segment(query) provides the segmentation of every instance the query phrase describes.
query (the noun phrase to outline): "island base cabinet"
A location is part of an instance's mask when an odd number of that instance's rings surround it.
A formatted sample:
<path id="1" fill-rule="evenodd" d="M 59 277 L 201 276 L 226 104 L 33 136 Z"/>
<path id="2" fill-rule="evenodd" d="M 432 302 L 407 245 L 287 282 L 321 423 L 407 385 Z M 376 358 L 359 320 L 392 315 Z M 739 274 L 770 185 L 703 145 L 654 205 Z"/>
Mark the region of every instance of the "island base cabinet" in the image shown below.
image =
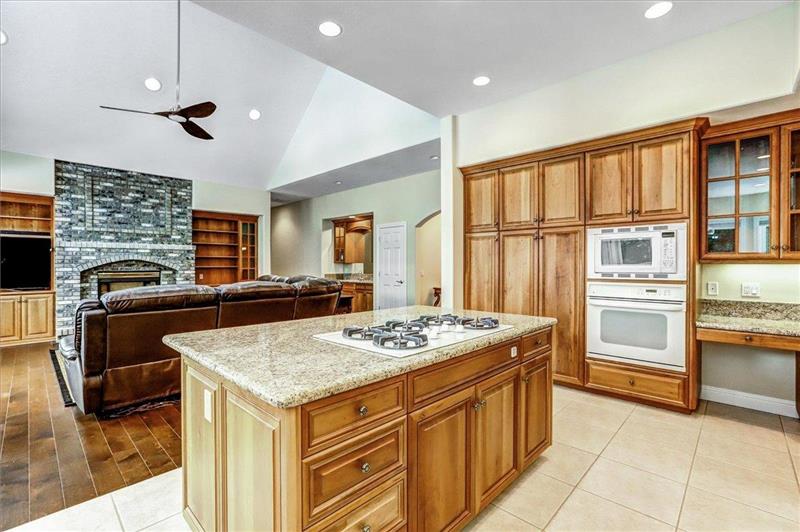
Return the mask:
<path id="1" fill-rule="evenodd" d="M 521 376 L 519 405 L 520 413 L 520 438 L 519 442 L 520 460 L 524 467 L 533 462 L 552 442 L 552 419 L 550 415 L 552 408 L 552 366 L 550 353 L 545 353 L 522 365 L 520 371 Z"/>

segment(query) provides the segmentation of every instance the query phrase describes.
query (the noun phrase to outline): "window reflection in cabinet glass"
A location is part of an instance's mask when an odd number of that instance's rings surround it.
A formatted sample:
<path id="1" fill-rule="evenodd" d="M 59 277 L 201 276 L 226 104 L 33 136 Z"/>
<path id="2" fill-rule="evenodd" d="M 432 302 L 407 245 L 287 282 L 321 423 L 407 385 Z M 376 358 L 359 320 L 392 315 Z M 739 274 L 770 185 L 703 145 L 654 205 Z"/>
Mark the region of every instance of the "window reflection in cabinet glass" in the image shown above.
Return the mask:
<path id="1" fill-rule="evenodd" d="M 769 251 L 770 243 L 770 220 L 768 215 L 763 215 L 759 216 L 743 216 L 739 218 L 739 253 L 765 253 Z"/>
<path id="2" fill-rule="evenodd" d="M 734 214 L 735 206 L 735 180 L 721 180 L 719 181 L 713 181 L 708 183 L 708 199 L 707 197 L 708 215 L 712 216 L 717 215 Z"/>
<path id="3" fill-rule="evenodd" d="M 735 249 L 734 243 L 735 233 L 735 218 L 718 218 L 716 219 L 709 219 L 707 223 L 707 238 L 708 242 L 707 244 L 709 252 L 733 252 Z"/>
<path id="4" fill-rule="evenodd" d="M 795 214 L 791 214 L 789 220 L 789 241 L 790 251 L 800 251 L 800 213 Z"/>
<path id="5" fill-rule="evenodd" d="M 727 177 L 735 175 L 735 142 L 725 142 L 727 143 L 716 144 L 708 146 L 707 153 L 708 169 L 707 178 Z"/>
<path id="6" fill-rule="evenodd" d="M 790 210 L 800 210 L 800 172 L 795 172 L 790 175 L 789 190 L 789 206 Z"/>
<path id="7" fill-rule="evenodd" d="M 739 213 L 756 213 L 769 211 L 770 207 L 770 180 L 769 176 L 760 176 L 751 178 L 744 178 L 740 180 Z"/>
<path id="8" fill-rule="evenodd" d="M 790 164 L 791 168 L 796 169 L 800 168 L 800 130 L 796 130 L 791 132 L 790 145 Z"/>
<path id="9" fill-rule="evenodd" d="M 769 172 L 770 166 L 770 136 L 759 137 L 741 140 L 740 145 L 740 166 L 739 175 L 745 175 L 760 172 Z"/>

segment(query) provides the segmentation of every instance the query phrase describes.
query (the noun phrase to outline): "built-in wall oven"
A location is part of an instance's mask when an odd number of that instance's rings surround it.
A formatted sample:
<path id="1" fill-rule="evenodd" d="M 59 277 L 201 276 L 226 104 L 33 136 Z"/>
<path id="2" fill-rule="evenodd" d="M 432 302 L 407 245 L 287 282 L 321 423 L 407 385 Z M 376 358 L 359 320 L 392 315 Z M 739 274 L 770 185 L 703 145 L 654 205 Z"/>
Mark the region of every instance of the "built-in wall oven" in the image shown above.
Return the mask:
<path id="1" fill-rule="evenodd" d="M 587 278 L 592 279 L 616 278 L 631 279 L 653 279 L 686 280 L 687 262 L 686 223 L 664 224 L 587 229 Z"/>
<path id="2" fill-rule="evenodd" d="M 686 343 L 686 286 L 678 284 L 657 284 L 643 283 L 639 284 L 612 282 L 589 282 L 587 286 L 587 357 L 635 364 L 678 371 L 685 371 Z"/>

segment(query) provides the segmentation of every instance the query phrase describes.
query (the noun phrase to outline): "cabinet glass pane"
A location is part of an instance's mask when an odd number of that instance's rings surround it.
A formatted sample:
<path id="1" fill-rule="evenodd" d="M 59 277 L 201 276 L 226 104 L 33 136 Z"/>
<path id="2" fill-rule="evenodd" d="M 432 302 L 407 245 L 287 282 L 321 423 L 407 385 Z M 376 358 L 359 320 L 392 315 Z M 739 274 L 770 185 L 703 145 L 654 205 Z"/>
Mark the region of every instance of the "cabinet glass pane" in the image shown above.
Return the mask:
<path id="1" fill-rule="evenodd" d="M 739 213 L 749 213 L 768 212 L 770 209 L 770 180 L 769 176 L 760 176 L 751 178 L 744 178 L 740 180 Z"/>
<path id="2" fill-rule="evenodd" d="M 790 164 L 791 168 L 800 168 L 800 129 L 795 131 L 791 132 L 790 141 Z"/>
<path id="3" fill-rule="evenodd" d="M 735 142 L 728 142 L 719 144 L 709 145 L 707 150 L 708 178 L 735 176 Z"/>
<path id="4" fill-rule="evenodd" d="M 708 183 L 708 197 L 707 199 L 708 215 L 712 216 L 717 215 L 734 214 L 735 210 L 735 180 L 722 180 L 720 181 L 713 181 Z"/>
<path id="5" fill-rule="evenodd" d="M 770 222 L 768 214 L 760 216 L 744 216 L 739 218 L 739 253 L 768 253 L 770 245 Z"/>
<path id="6" fill-rule="evenodd" d="M 733 252 L 735 249 L 734 242 L 735 234 L 735 218 L 720 218 L 718 219 L 709 219 L 707 223 L 707 246 L 709 252 Z"/>
<path id="7" fill-rule="evenodd" d="M 800 210 L 800 172 L 795 172 L 790 175 L 788 205 L 791 210 Z"/>
<path id="8" fill-rule="evenodd" d="M 769 172 L 770 166 L 770 140 L 769 136 L 740 140 L 740 167 L 739 174 L 743 175 L 761 172 Z"/>
<path id="9" fill-rule="evenodd" d="M 800 214 L 791 214 L 789 220 L 789 245 L 791 251 L 800 251 Z"/>

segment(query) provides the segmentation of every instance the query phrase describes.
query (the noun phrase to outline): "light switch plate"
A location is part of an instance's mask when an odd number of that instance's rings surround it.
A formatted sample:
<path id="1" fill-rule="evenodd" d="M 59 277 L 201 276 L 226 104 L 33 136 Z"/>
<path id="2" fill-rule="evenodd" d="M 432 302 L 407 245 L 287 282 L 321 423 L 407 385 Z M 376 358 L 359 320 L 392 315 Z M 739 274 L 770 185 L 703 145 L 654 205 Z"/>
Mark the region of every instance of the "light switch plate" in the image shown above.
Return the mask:
<path id="1" fill-rule="evenodd" d="M 742 297 L 760 297 L 760 283 L 756 282 L 746 282 L 741 284 L 741 293 Z"/>
<path id="2" fill-rule="evenodd" d="M 707 282 L 706 285 L 706 291 L 707 295 L 712 296 L 717 296 L 719 293 L 719 283 L 717 282 Z"/>

